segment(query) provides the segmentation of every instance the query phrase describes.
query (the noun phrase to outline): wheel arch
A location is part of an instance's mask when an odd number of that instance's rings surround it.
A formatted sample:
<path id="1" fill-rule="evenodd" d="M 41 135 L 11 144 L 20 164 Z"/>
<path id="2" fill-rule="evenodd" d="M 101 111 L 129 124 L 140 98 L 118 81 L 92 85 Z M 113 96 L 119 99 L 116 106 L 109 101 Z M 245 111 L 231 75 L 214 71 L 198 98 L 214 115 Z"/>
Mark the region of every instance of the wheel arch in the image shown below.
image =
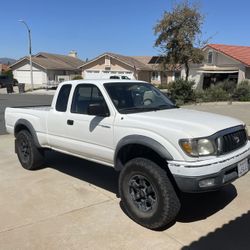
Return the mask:
<path id="1" fill-rule="evenodd" d="M 155 160 L 160 161 L 173 160 L 172 156 L 166 148 L 161 144 L 155 140 L 151 138 L 145 136 L 139 135 L 129 135 L 120 140 L 118 144 L 117 145 L 114 157 L 115 169 L 115 170 L 120 171 L 123 167 L 126 162 L 135 157 L 139 157 L 146 156 L 146 158 L 150 159 L 155 158 Z M 130 157 L 129 154 L 133 154 Z"/>
<path id="2" fill-rule="evenodd" d="M 41 146 L 38 140 L 36 132 L 34 128 L 30 122 L 24 119 L 19 119 L 16 123 L 14 129 L 14 136 L 17 137 L 18 132 L 20 132 L 22 130 L 27 130 L 32 136 L 36 147 L 40 148 Z"/>

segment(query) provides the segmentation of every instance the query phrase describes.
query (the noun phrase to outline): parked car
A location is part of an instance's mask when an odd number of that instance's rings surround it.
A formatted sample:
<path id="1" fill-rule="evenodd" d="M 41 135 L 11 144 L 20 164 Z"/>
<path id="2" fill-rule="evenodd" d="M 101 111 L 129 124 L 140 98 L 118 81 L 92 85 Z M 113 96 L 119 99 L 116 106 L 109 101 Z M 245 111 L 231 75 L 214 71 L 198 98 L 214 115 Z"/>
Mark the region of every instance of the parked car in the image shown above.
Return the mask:
<path id="1" fill-rule="evenodd" d="M 110 76 L 110 79 L 117 79 L 130 80 L 130 78 L 126 76 L 112 75 L 114 76 Z"/>
<path id="2" fill-rule="evenodd" d="M 0 75 L 0 88 L 8 87 L 6 86 L 9 85 L 14 85 L 14 86 L 18 84 L 18 81 L 11 76 L 7 75 Z"/>
<path id="3" fill-rule="evenodd" d="M 119 193 L 124 207 L 129 216 L 138 223 L 150 229 L 159 229 L 170 223 L 176 218 L 181 205 L 180 192 L 207 192 L 216 190 L 230 183 L 246 174 L 249 170 L 250 150 L 250 144 L 244 123 L 236 119 L 220 115 L 178 108 L 164 95 L 151 84 L 140 81 L 108 80 L 80 80 L 61 83 L 56 91 L 51 107 L 6 108 L 5 115 L 5 124 L 8 132 L 15 135 L 15 147 L 20 163 L 25 169 L 32 170 L 39 168 L 44 164 L 45 149 L 51 149 L 113 167 L 120 172 L 119 179 Z"/>

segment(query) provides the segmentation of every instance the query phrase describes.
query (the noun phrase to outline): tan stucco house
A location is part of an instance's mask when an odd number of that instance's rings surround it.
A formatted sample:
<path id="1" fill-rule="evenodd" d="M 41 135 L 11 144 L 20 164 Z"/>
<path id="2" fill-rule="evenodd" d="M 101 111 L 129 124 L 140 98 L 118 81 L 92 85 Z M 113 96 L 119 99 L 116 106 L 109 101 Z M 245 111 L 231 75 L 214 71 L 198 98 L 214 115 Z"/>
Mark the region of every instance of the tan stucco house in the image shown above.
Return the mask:
<path id="1" fill-rule="evenodd" d="M 131 79 L 136 79 L 145 81 L 150 82 L 154 84 L 166 84 L 175 79 L 175 72 L 170 70 L 165 71 L 161 69 L 160 64 L 160 56 L 126 56 L 108 52 L 102 54 L 95 58 L 87 62 L 80 67 L 82 71 L 82 75 L 84 79 L 108 79 L 112 76 L 127 77 Z M 177 71 L 176 75 L 179 73 Z"/>
<path id="2" fill-rule="evenodd" d="M 81 74 L 81 70 L 78 68 L 85 62 L 77 58 L 76 52 L 72 52 L 68 55 L 63 55 L 41 52 L 36 55 L 32 56 L 32 60 L 33 80 L 35 85 L 40 85 L 45 84 L 52 83 L 56 84 L 62 81 L 70 80 L 73 76 Z M 10 66 L 13 71 L 14 78 L 20 83 L 30 84 L 30 63 L 28 57 L 24 57 L 15 63 Z"/>
<path id="3" fill-rule="evenodd" d="M 190 71 L 189 80 L 195 80 L 197 88 L 208 88 L 211 84 L 215 84 L 222 81 L 228 79 L 235 82 L 239 83 L 243 80 L 250 80 L 250 46 L 236 46 L 220 44 L 209 44 L 203 48 L 204 54 L 204 60 L 202 64 L 190 64 Z M 185 70 L 186 69 L 182 68 L 181 73 L 181 77 L 185 78 Z"/>

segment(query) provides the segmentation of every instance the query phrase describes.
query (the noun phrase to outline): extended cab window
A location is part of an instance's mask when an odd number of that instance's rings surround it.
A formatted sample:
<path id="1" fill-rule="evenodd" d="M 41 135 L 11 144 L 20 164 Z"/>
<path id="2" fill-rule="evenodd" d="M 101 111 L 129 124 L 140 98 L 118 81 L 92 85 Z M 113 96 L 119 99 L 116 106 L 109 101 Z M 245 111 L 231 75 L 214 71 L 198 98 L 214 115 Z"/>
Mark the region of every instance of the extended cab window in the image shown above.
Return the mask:
<path id="1" fill-rule="evenodd" d="M 65 112 L 67 109 L 67 107 L 69 96 L 71 89 L 71 85 L 69 84 L 62 86 L 58 95 L 56 105 L 56 110 L 60 112 Z"/>
<path id="2" fill-rule="evenodd" d="M 94 85 L 88 84 L 81 84 L 77 86 L 75 90 L 71 108 L 71 112 L 74 113 L 84 114 L 88 114 L 88 108 L 90 104 L 99 104 L 104 105 L 107 110 L 107 113 L 109 113 L 106 103 L 102 94 L 98 88 Z"/>

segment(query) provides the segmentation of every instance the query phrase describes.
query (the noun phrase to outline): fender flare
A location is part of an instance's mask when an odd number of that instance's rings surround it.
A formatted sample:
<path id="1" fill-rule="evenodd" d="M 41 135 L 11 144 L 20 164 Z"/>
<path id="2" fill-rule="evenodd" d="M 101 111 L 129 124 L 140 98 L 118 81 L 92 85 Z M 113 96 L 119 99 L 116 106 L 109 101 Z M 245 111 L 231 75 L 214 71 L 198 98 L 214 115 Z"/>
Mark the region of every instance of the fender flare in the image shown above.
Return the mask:
<path id="1" fill-rule="evenodd" d="M 14 134 L 16 138 L 17 134 L 17 128 L 20 126 L 26 127 L 27 129 L 31 134 L 34 141 L 35 146 L 39 148 L 41 148 L 41 146 L 38 140 L 37 135 L 35 130 L 30 122 L 24 119 L 19 119 L 16 123 L 14 129 Z"/>
<path id="2" fill-rule="evenodd" d="M 131 144 L 138 144 L 144 146 L 145 146 L 151 149 L 161 156 L 164 159 L 169 160 L 173 160 L 173 157 L 165 147 L 157 141 L 149 137 L 144 136 L 134 134 L 136 135 L 130 135 L 123 138 L 118 142 L 115 152 L 114 157 L 115 169 L 117 170 L 121 170 L 122 166 L 121 162 L 119 162 L 118 157 L 118 155 L 121 149 L 125 146 Z"/>

